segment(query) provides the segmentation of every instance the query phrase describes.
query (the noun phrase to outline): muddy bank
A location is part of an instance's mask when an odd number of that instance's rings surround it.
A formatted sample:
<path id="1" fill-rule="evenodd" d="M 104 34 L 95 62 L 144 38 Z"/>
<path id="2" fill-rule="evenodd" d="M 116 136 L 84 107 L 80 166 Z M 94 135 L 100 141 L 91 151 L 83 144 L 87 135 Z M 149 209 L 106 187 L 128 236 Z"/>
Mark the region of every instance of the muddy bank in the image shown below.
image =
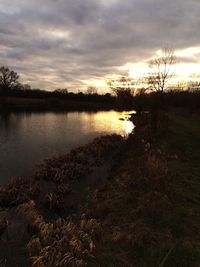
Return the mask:
<path id="1" fill-rule="evenodd" d="M 87 207 L 87 201 L 93 193 L 105 184 L 110 175 L 111 166 L 116 161 L 125 142 L 121 136 L 115 135 L 103 136 L 86 145 L 73 150 L 68 154 L 48 159 L 43 164 L 39 166 L 33 177 L 15 179 L 0 189 L 0 204 L 1 208 L 0 217 L 0 232 L 1 236 L 0 245 L 0 257 L 3 266 L 66 266 L 66 264 L 71 264 L 68 266 L 86 266 L 88 258 L 92 258 L 95 250 L 95 239 L 99 237 L 100 227 L 98 221 L 90 218 L 86 218 L 82 213 L 82 206 Z"/>

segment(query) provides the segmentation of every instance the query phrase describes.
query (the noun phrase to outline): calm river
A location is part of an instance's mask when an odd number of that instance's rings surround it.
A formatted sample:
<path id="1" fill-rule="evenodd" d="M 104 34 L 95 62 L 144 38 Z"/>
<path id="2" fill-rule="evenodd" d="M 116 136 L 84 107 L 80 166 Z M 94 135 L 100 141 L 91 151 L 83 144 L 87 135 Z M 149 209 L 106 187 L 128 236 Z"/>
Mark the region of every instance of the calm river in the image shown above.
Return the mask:
<path id="1" fill-rule="evenodd" d="M 35 165 L 39 163 L 46 158 L 56 154 L 60 154 L 68 152 L 71 149 L 88 142 L 99 135 L 117 133 L 125 136 L 133 130 L 133 124 L 129 121 L 120 120 L 120 118 L 125 118 L 129 116 L 127 112 L 106 111 L 93 113 L 89 112 L 69 112 L 57 113 L 53 112 L 35 113 L 20 113 L 0 114 L 0 184 L 4 184 L 13 177 L 21 176 L 25 176 L 33 173 Z"/>

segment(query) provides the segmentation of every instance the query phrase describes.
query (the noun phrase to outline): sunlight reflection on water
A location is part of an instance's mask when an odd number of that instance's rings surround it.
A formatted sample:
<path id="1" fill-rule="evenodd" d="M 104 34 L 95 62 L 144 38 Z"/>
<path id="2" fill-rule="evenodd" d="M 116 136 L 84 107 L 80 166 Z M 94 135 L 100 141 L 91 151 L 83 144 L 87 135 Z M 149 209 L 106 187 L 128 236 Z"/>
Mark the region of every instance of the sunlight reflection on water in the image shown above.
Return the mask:
<path id="1" fill-rule="evenodd" d="M 101 112 L 90 114 L 92 113 L 84 113 L 82 114 L 82 118 L 84 122 L 84 129 L 87 133 L 88 129 L 90 129 L 90 131 L 95 132 L 115 133 L 120 135 L 125 136 L 132 132 L 134 128 L 134 126 L 132 122 L 127 119 L 130 117 L 130 113 L 126 112 L 122 112 L 110 111 L 108 112 Z"/>
<path id="2" fill-rule="evenodd" d="M 67 153 L 71 149 L 88 142 L 94 138 L 106 134 L 112 134 L 114 133 L 126 136 L 133 130 L 134 126 L 128 119 L 130 112 L 104 111 L 106 112 L 67 112 L 57 113 L 53 112 L 33 113 L 18 113 L 0 114 L 0 153 L 1 157 L 0 164 L 0 184 L 4 183 L 12 177 L 27 175 L 34 171 L 34 166 L 44 159 L 55 154 Z"/>

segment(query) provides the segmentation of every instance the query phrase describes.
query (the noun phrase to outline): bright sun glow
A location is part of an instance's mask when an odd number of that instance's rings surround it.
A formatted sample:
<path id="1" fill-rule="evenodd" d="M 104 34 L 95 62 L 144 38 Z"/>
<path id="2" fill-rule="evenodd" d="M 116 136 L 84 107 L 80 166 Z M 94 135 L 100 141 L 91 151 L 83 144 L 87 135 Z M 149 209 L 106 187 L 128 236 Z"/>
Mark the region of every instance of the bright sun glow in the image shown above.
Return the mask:
<path id="1" fill-rule="evenodd" d="M 176 83 L 178 81 L 186 81 L 194 79 L 196 80 L 200 79 L 198 78 L 200 71 L 200 63 L 195 63 L 196 58 L 200 52 L 200 47 L 191 47 L 175 51 L 175 55 L 177 59 L 177 63 L 171 67 L 172 72 L 174 72 L 174 78 L 172 79 L 172 83 Z M 108 90 L 108 86 L 106 82 L 107 79 L 117 79 L 121 75 L 127 75 L 131 78 L 137 78 L 143 77 L 148 74 L 148 61 L 154 57 L 151 57 L 142 62 L 138 62 L 134 63 L 129 62 L 117 68 L 117 72 L 115 74 L 102 78 L 90 79 L 86 80 L 82 80 L 82 83 L 86 86 L 93 86 L 100 89 L 102 93 L 106 92 Z M 162 50 L 158 50 L 155 52 L 156 56 L 161 56 Z"/>
<path id="2" fill-rule="evenodd" d="M 177 58 L 177 63 L 176 65 L 171 67 L 172 71 L 174 71 L 175 76 L 174 80 L 179 80 L 177 79 L 184 80 L 191 80 L 193 76 L 197 77 L 199 75 L 200 71 L 200 63 L 192 63 L 193 58 L 195 60 L 197 55 L 200 54 L 200 47 L 192 47 L 184 49 L 175 51 L 175 55 Z M 126 72 L 128 73 L 130 77 L 134 77 L 138 78 L 143 76 L 148 73 L 148 63 L 147 65 L 148 60 L 145 62 L 131 63 L 127 63 L 124 65 L 118 68 L 121 73 Z M 161 50 L 157 50 L 155 55 L 160 56 L 161 54 Z M 186 63 L 180 61 L 182 60 L 183 61 L 184 59 L 190 63 Z"/>
<path id="3" fill-rule="evenodd" d="M 119 67 L 119 71 L 123 73 L 124 72 L 126 72 L 130 78 L 134 78 L 139 79 L 137 78 L 144 77 L 148 72 L 148 67 L 146 63 L 142 62 L 137 62 L 139 63 L 128 63 L 123 66 Z"/>
<path id="4" fill-rule="evenodd" d="M 86 87 L 93 86 L 100 89 L 100 92 L 103 92 L 105 89 L 105 93 L 107 91 L 107 87 L 108 87 L 105 79 L 103 77 L 102 79 L 98 78 L 100 79 L 95 79 L 81 80 L 81 81 Z"/>
<path id="5" fill-rule="evenodd" d="M 200 53 L 200 46 L 195 46 L 197 47 L 190 47 L 185 49 L 177 50 L 176 52 L 176 56 L 181 57 L 186 57 L 191 58 L 189 57 L 195 56 L 195 55 Z"/>

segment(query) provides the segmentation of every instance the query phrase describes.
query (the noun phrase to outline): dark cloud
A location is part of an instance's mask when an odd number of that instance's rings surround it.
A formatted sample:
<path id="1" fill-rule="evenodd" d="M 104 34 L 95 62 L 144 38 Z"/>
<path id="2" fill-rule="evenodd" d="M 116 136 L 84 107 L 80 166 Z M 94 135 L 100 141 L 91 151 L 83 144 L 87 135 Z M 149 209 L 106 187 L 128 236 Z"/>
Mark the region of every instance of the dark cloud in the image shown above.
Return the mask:
<path id="1" fill-rule="evenodd" d="M 122 1 L 116 0 L 28 0 L 0 0 L 0 53 L 1 65 L 7 65 L 14 68 L 20 73 L 22 78 L 35 86 L 50 89 L 61 86 L 78 87 L 83 85 L 82 80 L 97 79 L 116 72 L 117 68 L 129 62 L 138 62 L 147 59 L 158 49 L 164 46 L 169 46 L 175 49 L 182 49 L 195 46 L 200 46 L 199 32 L 200 22 L 199 12 L 200 8 L 200 0 L 158 0 L 126 0 Z M 198 62 L 199 57 L 189 59 L 184 57 L 180 58 L 185 62 Z"/>

